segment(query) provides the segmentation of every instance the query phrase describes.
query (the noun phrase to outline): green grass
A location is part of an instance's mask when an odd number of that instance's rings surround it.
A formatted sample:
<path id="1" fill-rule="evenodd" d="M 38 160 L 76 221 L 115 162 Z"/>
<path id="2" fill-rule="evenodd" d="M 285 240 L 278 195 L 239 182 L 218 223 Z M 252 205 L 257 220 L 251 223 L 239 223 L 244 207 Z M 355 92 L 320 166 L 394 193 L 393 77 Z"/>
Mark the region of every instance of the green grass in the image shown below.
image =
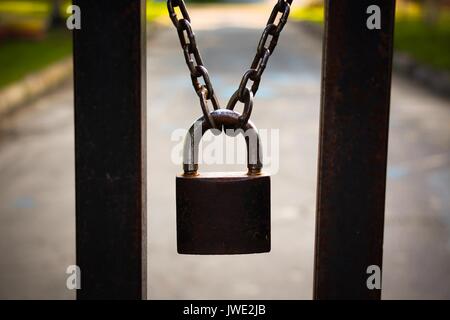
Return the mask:
<path id="1" fill-rule="evenodd" d="M 52 63 L 70 55 L 72 51 L 72 43 L 70 33 L 66 30 L 52 30 L 47 35 L 45 39 L 41 41 L 19 40 L 8 40 L 8 42 L 0 45 L 0 63 L 1 67 L 0 76 L 0 88 L 23 78 L 30 73 L 41 69 Z"/>
<path id="2" fill-rule="evenodd" d="M 19 30 L 25 32 L 35 33 L 42 32 L 46 29 L 48 20 L 47 18 L 50 16 L 51 7 L 49 1 L 27 1 L 23 0 L 19 1 L 7 0 L 0 2 L 0 28 L 6 28 L 14 30 Z"/>
<path id="3" fill-rule="evenodd" d="M 417 19 L 399 19 L 396 21 L 394 46 L 396 50 L 407 53 L 418 61 L 429 65 L 435 68 L 450 71 L 450 19 L 442 19 L 434 25 L 428 25 Z"/>
<path id="4" fill-rule="evenodd" d="M 167 6 L 165 1 L 161 1 L 149 0 L 147 2 L 147 20 L 150 22 L 155 20 L 162 16 L 168 16 Z"/>
<path id="5" fill-rule="evenodd" d="M 65 29 L 48 31 L 42 39 L 7 39 L 0 43 L 0 89 L 12 83 L 20 80 L 29 74 L 40 70 L 57 61 L 69 56 L 72 52 L 72 42 L 71 33 Z M 10 27 L 20 30 L 24 29 L 38 32 L 44 28 L 45 22 L 50 12 L 50 7 L 48 1 L 42 0 L 24 1 L 9 0 L 0 2 L 0 24 L 6 24 Z M 166 1 L 158 2 L 154 0 L 148 0 L 147 11 L 147 17 L 148 21 L 152 21 L 163 15 L 167 15 Z M 68 2 L 66 1 L 61 11 L 65 13 L 65 8 Z"/>
<path id="6" fill-rule="evenodd" d="M 407 5 L 397 6 L 394 45 L 395 50 L 406 53 L 418 61 L 438 69 L 450 71 L 450 11 L 441 12 L 439 20 L 430 25 L 424 22 L 422 8 L 416 4 Z M 323 6 L 314 6 L 295 9 L 291 14 L 291 18 L 295 20 L 312 22 L 322 24 L 324 19 Z"/>
<path id="7" fill-rule="evenodd" d="M 295 9 L 291 11 L 290 15 L 290 19 L 300 21 L 307 21 L 317 23 L 323 23 L 324 15 L 324 7 L 322 6 L 309 6 L 307 7 L 300 7 Z"/>

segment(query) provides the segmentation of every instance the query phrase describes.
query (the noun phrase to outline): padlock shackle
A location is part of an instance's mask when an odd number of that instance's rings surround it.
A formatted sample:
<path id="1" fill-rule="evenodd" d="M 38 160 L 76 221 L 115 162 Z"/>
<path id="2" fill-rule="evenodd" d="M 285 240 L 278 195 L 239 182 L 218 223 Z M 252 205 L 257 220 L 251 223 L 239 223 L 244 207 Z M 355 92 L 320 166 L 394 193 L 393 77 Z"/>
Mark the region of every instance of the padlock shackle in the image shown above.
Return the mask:
<path id="1" fill-rule="evenodd" d="M 240 114 L 234 111 L 226 109 L 218 109 L 210 113 L 216 126 L 227 133 L 227 129 L 234 129 L 236 134 L 243 134 L 246 142 L 247 152 L 247 159 L 248 175 L 259 175 L 263 166 L 262 161 L 262 144 L 257 130 L 253 123 L 249 120 L 244 126 L 240 120 Z M 184 142 L 183 157 L 183 163 L 184 175 L 197 175 L 198 167 L 198 159 L 199 147 L 201 139 L 206 132 L 212 128 L 209 122 L 203 116 L 196 120 L 192 125 L 188 131 Z"/>

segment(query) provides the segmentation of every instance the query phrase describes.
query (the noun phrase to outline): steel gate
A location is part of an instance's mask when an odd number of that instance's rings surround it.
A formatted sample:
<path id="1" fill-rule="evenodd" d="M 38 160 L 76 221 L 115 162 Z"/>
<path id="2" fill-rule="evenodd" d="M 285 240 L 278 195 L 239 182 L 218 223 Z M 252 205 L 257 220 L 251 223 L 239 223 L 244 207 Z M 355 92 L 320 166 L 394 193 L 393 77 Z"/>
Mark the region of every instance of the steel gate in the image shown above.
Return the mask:
<path id="1" fill-rule="evenodd" d="M 76 170 L 76 250 L 77 264 L 82 271 L 81 286 L 77 299 L 145 299 L 147 290 L 146 273 L 146 93 L 146 49 L 145 0 L 73 0 L 83 11 L 83 29 L 74 31 L 75 124 Z M 328 0 L 326 4 L 326 17 L 324 38 L 317 212 L 316 247 L 314 281 L 314 299 L 380 299 L 382 290 L 369 290 L 366 285 L 366 268 L 370 265 L 382 265 L 385 189 L 392 53 L 395 1 L 385 0 L 336 1 Z M 369 5 L 378 5 L 381 10 L 381 30 L 365 29 L 366 10 Z"/>

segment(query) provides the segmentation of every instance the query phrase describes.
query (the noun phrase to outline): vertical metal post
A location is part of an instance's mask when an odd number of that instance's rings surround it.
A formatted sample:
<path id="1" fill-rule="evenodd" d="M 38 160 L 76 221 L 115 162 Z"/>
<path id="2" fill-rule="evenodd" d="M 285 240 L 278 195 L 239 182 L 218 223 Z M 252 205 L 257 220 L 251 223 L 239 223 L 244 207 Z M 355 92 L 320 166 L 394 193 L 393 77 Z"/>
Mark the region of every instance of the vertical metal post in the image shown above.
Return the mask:
<path id="1" fill-rule="evenodd" d="M 74 30 L 75 127 L 76 171 L 76 253 L 77 263 L 81 270 L 81 288 L 78 292 L 77 299 L 146 299 L 146 189 L 146 123 L 145 21 L 145 0 L 74 0 L 73 4 L 81 8 L 81 30 Z"/>
<path id="2" fill-rule="evenodd" d="M 342 0 L 336 1 L 326 0 L 320 136 L 319 165 L 316 232 L 314 291 L 314 299 L 380 299 L 382 290 L 370 290 L 366 283 L 369 276 L 366 269 L 373 264 L 382 267 L 382 257 L 387 153 L 393 35 L 395 0 Z M 367 13 L 367 9 L 371 4 L 380 7 L 381 29 L 369 29 L 366 24 L 367 20 L 374 12 Z"/>

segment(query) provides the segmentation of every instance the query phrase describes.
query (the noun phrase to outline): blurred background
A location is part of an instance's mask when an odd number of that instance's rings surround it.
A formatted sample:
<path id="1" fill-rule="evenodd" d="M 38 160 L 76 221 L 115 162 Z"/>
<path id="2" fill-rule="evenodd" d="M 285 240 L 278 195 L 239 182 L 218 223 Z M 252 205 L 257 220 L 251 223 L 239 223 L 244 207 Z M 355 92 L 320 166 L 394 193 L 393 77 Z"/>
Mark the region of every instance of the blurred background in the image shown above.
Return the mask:
<path id="1" fill-rule="evenodd" d="M 149 218 L 148 259 L 149 299 L 312 299 L 312 287 L 315 207 L 320 99 L 320 82 L 323 22 L 323 1 L 294 1 L 289 22 L 271 59 L 258 93 L 252 118 L 260 129 L 279 129 L 279 170 L 272 176 L 272 250 L 270 254 L 243 256 L 181 256 L 176 254 L 175 231 L 175 176 L 182 168 L 171 160 L 174 146 L 173 131 L 188 127 L 200 114 L 197 97 L 192 89 L 176 33 L 168 18 L 165 2 L 150 0 L 147 9 L 148 31 L 147 59 L 148 123 L 148 214 Z M 71 34 L 65 25 L 69 0 L 0 0 L 0 299 L 74 299 L 74 293 L 66 289 L 66 267 L 75 263 L 75 223 L 72 52 Z M 446 0 L 397 0 L 394 70 L 392 90 L 383 275 L 383 299 L 450 299 L 450 1 Z M 237 87 L 241 76 L 251 63 L 259 38 L 275 0 L 251 1 L 187 1 L 201 53 L 223 105 Z M 178 89 L 168 94 L 168 85 Z"/>

